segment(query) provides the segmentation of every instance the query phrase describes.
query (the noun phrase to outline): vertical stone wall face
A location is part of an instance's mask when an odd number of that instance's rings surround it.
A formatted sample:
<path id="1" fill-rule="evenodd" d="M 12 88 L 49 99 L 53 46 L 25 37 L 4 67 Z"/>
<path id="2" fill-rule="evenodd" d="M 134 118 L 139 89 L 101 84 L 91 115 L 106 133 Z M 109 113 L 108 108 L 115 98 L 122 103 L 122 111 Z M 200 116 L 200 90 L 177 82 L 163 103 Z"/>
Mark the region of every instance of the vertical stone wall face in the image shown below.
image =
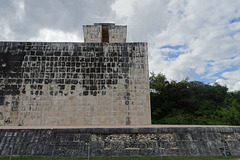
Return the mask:
<path id="1" fill-rule="evenodd" d="M 83 26 L 84 40 L 84 42 L 89 43 L 101 43 L 102 41 L 102 26 L 100 25 L 85 25 L 87 26 Z"/>
<path id="2" fill-rule="evenodd" d="M 156 128 L 152 127 L 150 128 L 99 128 L 59 129 L 0 129 L 0 155 L 10 155 L 11 151 L 10 146 L 13 146 L 13 155 L 29 155 L 52 156 L 56 156 L 60 157 L 64 156 L 71 157 L 88 157 L 88 145 L 90 145 L 90 157 L 109 156 L 177 156 L 224 156 L 224 148 L 227 155 L 240 155 L 240 127 L 202 127 L 172 128 Z"/>
<path id="3" fill-rule="evenodd" d="M 110 26 L 109 29 L 109 42 L 112 43 L 125 43 L 126 41 L 127 30 L 127 26 Z"/>
<path id="4" fill-rule="evenodd" d="M 24 42 L 0 42 L 0 125 L 23 125 L 46 126 L 56 126 L 73 125 L 77 126 L 86 125 L 144 125 L 151 124 L 148 74 L 147 43 L 58 43 Z"/>

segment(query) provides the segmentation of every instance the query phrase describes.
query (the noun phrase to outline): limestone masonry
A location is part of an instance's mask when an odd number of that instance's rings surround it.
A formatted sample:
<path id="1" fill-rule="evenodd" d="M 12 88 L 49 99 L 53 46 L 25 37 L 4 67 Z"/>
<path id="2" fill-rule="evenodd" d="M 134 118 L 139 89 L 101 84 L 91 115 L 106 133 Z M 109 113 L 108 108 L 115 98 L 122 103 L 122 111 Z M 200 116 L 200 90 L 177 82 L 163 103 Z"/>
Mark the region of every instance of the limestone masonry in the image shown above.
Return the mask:
<path id="1" fill-rule="evenodd" d="M 126 26 L 117 26 L 113 24 L 100 23 L 92 25 L 83 26 L 85 43 L 54 42 L 0 42 L 0 125 L 54 126 L 62 126 L 109 125 L 146 125 L 151 124 L 150 105 L 150 98 L 148 76 L 148 52 L 147 43 L 126 43 Z"/>
<path id="2" fill-rule="evenodd" d="M 89 25 L 83 26 L 84 36 L 84 42 L 89 43 L 100 43 L 104 42 L 111 43 L 126 43 L 127 27 L 128 26 L 115 26 L 115 24 L 111 23 L 96 23 L 93 25 Z"/>
<path id="3" fill-rule="evenodd" d="M 201 126 L 195 127 L 188 126 L 184 127 L 174 126 L 176 127 L 170 127 L 148 126 L 150 127 L 132 128 L 72 128 L 62 129 L 58 128 L 48 129 L 22 129 L 22 127 L 18 127 L 18 129 L 0 129 L 0 155 L 11 155 L 11 146 L 14 147 L 12 151 L 13 155 L 33 155 L 48 156 L 87 157 L 89 152 L 91 157 L 108 156 L 177 156 L 206 156 L 208 155 L 217 156 L 232 155 L 240 155 L 240 127 L 218 127 L 214 126 L 204 127 Z M 90 144 L 90 150 L 87 149 Z"/>

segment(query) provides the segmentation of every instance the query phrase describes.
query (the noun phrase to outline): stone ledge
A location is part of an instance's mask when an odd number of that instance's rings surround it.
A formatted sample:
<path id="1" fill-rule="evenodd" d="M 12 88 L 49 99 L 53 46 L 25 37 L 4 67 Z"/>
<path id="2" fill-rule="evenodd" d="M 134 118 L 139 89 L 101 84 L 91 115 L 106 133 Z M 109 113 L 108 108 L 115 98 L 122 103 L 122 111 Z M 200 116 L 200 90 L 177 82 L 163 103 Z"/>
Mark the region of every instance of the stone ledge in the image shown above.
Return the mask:
<path id="1" fill-rule="evenodd" d="M 227 154 L 232 155 L 240 155 L 240 127 L 236 126 L 211 126 L 161 125 L 151 125 L 149 126 L 110 126 L 82 127 L 71 126 L 65 127 L 57 126 L 59 127 L 23 127 L 25 126 L 13 127 L 9 126 L 0 128 L 0 147 L 0 155 L 9 155 L 10 151 L 9 146 L 14 145 L 13 154 L 16 155 L 30 155 L 53 156 L 71 156 L 86 157 L 88 152 L 87 147 L 89 143 L 91 147 L 91 156 L 159 156 L 162 151 L 164 156 L 184 156 L 182 155 L 191 156 L 223 155 L 224 147 L 225 146 Z"/>
<path id="2" fill-rule="evenodd" d="M 218 125 L 220 126 L 204 125 L 149 125 L 145 126 L 0 126 L 0 130 L 52 130 L 58 130 L 65 131 L 91 133 L 147 133 L 170 132 L 239 132 L 240 130 L 240 126 L 224 126 Z"/>

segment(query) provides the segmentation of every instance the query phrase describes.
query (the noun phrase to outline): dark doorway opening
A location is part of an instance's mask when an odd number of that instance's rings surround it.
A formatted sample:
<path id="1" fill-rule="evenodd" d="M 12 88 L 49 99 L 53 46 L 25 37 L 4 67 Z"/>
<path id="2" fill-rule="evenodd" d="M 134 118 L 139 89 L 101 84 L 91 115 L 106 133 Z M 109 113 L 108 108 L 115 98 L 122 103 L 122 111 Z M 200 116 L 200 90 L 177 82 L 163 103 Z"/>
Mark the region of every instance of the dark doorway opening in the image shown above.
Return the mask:
<path id="1" fill-rule="evenodd" d="M 102 43 L 109 43 L 109 39 L 108 26 L 106 25 L 107 26 L 103 25 L 102 28 Z"/>

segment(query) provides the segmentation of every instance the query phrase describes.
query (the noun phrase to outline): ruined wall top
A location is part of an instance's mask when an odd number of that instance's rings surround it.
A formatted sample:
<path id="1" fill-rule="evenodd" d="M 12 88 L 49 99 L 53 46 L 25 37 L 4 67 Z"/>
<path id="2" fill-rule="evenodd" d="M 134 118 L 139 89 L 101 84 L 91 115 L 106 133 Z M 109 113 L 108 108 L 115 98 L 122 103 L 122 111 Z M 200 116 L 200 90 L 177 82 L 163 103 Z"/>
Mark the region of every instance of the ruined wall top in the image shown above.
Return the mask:
<path id="1" fill-rule="evenodd" d="M 116 25 L 113 23 L 94 23 L 94 25 L 85 25 L 83 26 L 84 38 L 84 42 L 87 43 L 126 43 L 127 27 L 128 26 L 124 26 Z"/>

